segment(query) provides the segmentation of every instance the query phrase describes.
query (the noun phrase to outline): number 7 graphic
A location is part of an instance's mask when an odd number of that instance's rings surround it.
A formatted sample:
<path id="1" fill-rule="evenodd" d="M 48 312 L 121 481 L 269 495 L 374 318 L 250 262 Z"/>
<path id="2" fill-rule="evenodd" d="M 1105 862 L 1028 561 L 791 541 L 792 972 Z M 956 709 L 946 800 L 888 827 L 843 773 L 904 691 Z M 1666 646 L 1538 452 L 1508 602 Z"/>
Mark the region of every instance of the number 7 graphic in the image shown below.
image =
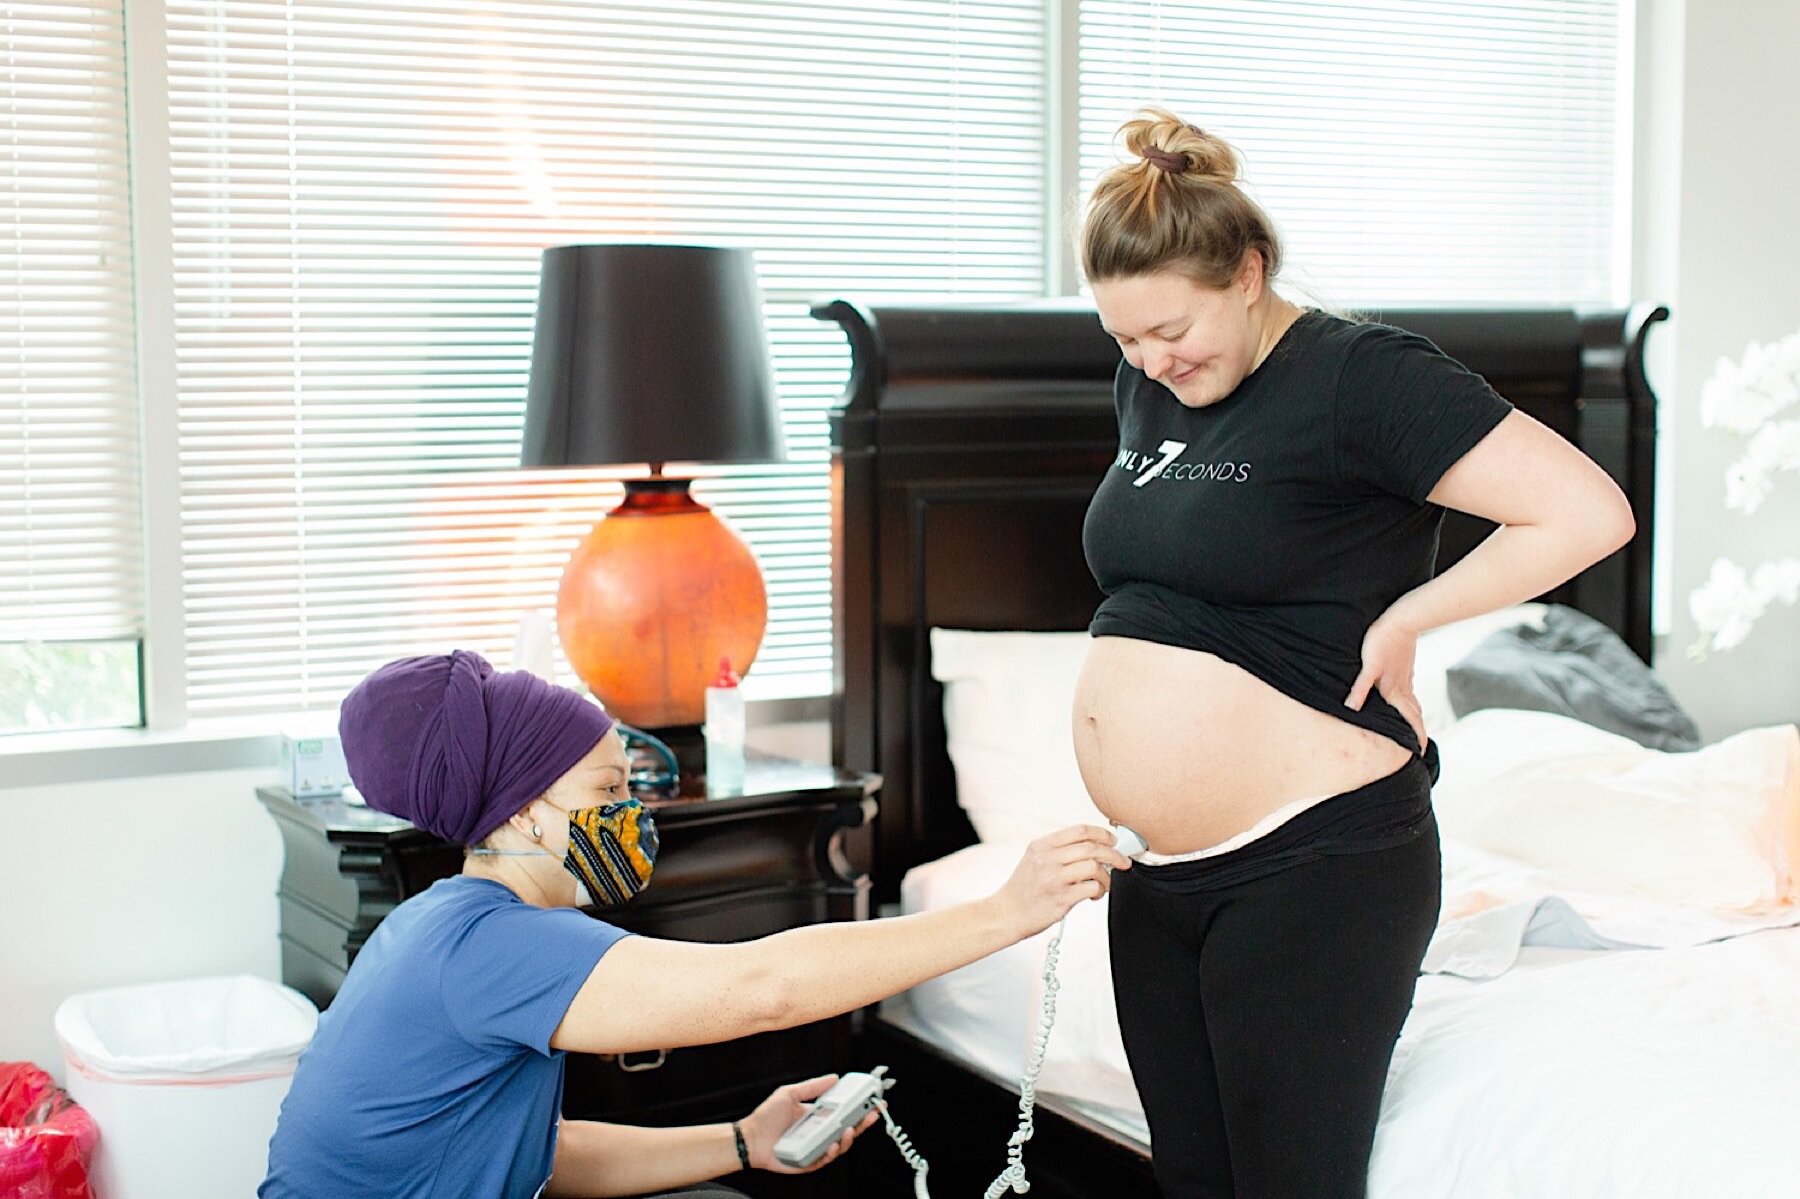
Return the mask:
<path id="1" fill-rule="evenodd" d="M 1133 483 L 1133 487 L 1142 487 L 1162 473 L 1164 469 L 1188 447 L 1188 443 L 1166 440 L 1161 443 L 1158 450 L 1163 456 L 1145 469 Z"/>

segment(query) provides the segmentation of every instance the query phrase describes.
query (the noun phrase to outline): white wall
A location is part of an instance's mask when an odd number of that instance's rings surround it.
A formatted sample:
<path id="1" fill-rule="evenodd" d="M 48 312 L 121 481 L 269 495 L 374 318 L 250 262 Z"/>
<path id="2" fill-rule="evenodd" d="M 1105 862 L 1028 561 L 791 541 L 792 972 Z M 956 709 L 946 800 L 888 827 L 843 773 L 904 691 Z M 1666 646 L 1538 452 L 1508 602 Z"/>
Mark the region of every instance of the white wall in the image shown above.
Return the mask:
<path id="1" fill-rule="evenodd" d="M 240 972 L 279 980 L 276 889 L 282 862 L 281 840 L 272 820 L 255 800 L 254 787 L 273 779 L 273 770 L 231 770 L 0 789 L 0 963 L 0 1061 L 32 1060 L 62 1078 L 65 1072 L 51 1026 L 54 1010 L 70 994 L 116 985 Z"/>
<path id="2" fill-rule="evenodd" d="M 1800 4 L 1793 0 L 1646 0 L 1647 56 L 1679 74 L 1662 80 L 1662 115 L 1679 127 L 1657 126 L 1640 172 L 1639 296 L 1669 303 L 1674 319 L 1652 337 L 1668 335 L 1655 381 L 1664 404 L 1665 436 L 1670 440 L 1672 627 L 1655 665 L 1710 740 L 1753 725 L 1800 721 L 1800 608 L 1777 606 L 1764 616 L 1741 647 L 1693 663 L 1685 652 L 1696 638 L 1686 599 L 1722 554 L 1748 567 L 1771 557 L 1800 554 L 1800 476 L 1779 477 L 1776 493 L 1752 518 L 1724 509 L 1723 471 L 1741 453 L 1743 438 L 1699 425 L 1699 390 L 1721 356 L 1738 359 L 1749 341 L 1771 341 L 1800 329 L 1800 140 L 1792 128 L 1800 106 L 1800 76 L 1791 63 L 1800 41 Z"/>

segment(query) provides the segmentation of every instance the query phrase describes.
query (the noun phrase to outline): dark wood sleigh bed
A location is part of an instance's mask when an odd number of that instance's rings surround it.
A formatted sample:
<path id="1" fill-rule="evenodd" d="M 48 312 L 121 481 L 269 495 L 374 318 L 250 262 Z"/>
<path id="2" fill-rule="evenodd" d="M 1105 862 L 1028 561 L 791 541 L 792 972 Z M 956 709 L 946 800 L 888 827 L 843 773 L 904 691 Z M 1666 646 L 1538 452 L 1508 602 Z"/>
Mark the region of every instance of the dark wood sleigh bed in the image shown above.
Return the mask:
<path id="1" fill-rule="evenodd" d="M 842 408 L 832 419 L 835 681 L 832 716 L 834 762 L 884 776 L 879 815 L 866 846 L 877 905 L 896 902 L 905 872 L 977 840 L 957 801 L 938 685 L 929 668 L 930 628 L 1067 631 L 1085 628 L 1100 597 L 1083 560 L 1080 535 L 1086 503 L 1118 447 L 1110 387 L 1119 353 L 1090 308 L 1079 304 L 871 307 L 836 299 L 813 307 L 815 317 L 842 325 L 852 350 L 852 369 Z M 1416 310 L 1383 312 L 1376 318 L 1422 334 L 1487 379 L 1513 403 L 1580 446 L 1618 480 L 1637 514 L 1638 532 L 1630 545 L 1544 598 L 1578 608 L 1609 624 L 1646 662 L 1649 658 L 1656 405 L 1642 366 L 1645 337 L 1667 309 L 1642 303 L 1627 310 Z M 884 1062 L 896 1080 L 895 1113 L 931 1164 L 933 1193 L 943 1199 L 979 1194 L 1000 1170 L 1017 1113 L 1017 1093 L 870 1012 L 866 1013 L 855 1058 L 858 1069 Z M 1036 1134 L 1026 1158 L 1034 1193 L 1046 1196 L 1154 1196 L 1157 1192 L 1142 1145 L 1050 1097 L 1039 1096 Z M 911 1173 L 884 1141 L 851 1156 L 855 1195 L 911 1194 Z M 1492 530 L 1487 523 L 1452 511 L 1444 521 L 1439 568 L 1452 564 Z"/>

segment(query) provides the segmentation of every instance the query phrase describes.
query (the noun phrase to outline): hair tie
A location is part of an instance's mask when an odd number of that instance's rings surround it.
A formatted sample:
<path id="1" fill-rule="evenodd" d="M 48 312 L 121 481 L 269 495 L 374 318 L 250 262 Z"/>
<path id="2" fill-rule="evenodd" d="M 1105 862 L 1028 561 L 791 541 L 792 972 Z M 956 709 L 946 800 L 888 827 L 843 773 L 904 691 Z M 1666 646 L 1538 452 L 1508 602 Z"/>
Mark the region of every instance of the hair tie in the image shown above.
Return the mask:
<path id="1" fill-rule="evenodd" d="M 1141 157 L 1167 172 L 1178 175 L 1184 173 L 1190 168 L 1191 162 L 1190 158 L 1186 153 L 1168 151 L 1152 146 L 1141 151 Z"/>

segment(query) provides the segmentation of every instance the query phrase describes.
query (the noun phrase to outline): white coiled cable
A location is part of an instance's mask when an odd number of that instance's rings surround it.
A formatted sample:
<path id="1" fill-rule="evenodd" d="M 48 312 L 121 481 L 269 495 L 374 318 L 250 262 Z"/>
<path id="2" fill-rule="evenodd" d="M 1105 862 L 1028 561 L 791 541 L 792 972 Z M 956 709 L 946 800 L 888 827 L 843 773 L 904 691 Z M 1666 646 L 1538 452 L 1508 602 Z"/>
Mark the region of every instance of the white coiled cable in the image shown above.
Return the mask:
<path id="1" fill-rule="evenodd" d="M 1040 1013 L 1040 1025 L 1020 1086 L 1019 1123 L 1008 1143 L 1008 1164 L 984 1193 L 984 1199 L 999 1199 L 1009 1189 L 1017 1194 L 1025 1194 L 1030 1188 L 1023 1159 L 1024 1145 L 1033 1138 L 1036 1084 L 1042 1068 L 1056 1017 L 1056 996 L 1061 987 L 1056 971 L 1066 921 L 1059 922 L 1045 952 L 1043 975 L 1044 990 Z M 883 1117 L 888 1134 L 914 1172 L 914 1199 L 931 1199 L 927 1184 L 928 1162 L 913 1147 L 909 1139 L 891 1115 L 885 1100 L 878 1100 L 877 1105 Z"/>
<path id="2" fill-rule="evenodd" d="M 998 1199 L 1009 1189 L 1018 1194 L 1025 1194 L 1030 1188 L 1023 1160 L 1024 1145 L 1033 1138 L 1036 1084 L 1046 1056 L 1048 1043 L 1056 1019 L 1056 996 L 1061 987 L 1056 971 L 1066 920 L 1058 922 L 1058 926 L 1045 951 L 1043 975 L 1044 990 L 1040 1013 L 1040 1025 L 1025 1072 L 1021 1080 L 1018 1127 L 1008 1142 L 1008 1164 L 985 1191 L 984 1199 Z"/>
<path id="3" fill-rule="evenodd" d="M 928 1163 L 913 1147 L 909 1139 L 892 1116 L 885 1100 L 877 1100 L 877 1106 L 882 1115 L 888 1134 L 909 1166 L 913 1169 L 915 1177 L 914 1184 L 915 1199 L 931 1199 L 927 1183 Z"/>

